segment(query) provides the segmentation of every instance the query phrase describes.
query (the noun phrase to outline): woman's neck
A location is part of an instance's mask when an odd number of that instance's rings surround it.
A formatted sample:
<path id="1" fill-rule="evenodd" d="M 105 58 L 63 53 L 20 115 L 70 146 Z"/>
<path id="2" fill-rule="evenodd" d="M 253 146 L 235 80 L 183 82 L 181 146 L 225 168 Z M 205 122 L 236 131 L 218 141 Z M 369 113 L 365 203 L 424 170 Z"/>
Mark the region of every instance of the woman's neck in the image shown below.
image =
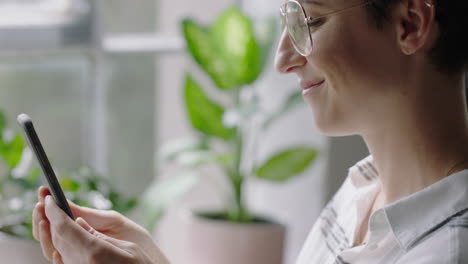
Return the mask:
<path id="1" fill-rule="evenodd" d="M 373 157 L 379 173 L 383 206 L 416 192 L 448 176 L 449 172 L 453 173 L 468 167 L 468 125 L 464 93 L 461 87 L 465 85 L 461 79 L 451 84 L 458 86 L 457 92 L 445 90 L 454 87 L 426 83 L 419 93 L 407 94 L 398 105 L 389 110 L 389 114 L 384 118 L 379 128 L 371 133 L 365 133 L 363 137 Z M 433 93 L 428 93 L 434 89 L 441 89 Z"/>

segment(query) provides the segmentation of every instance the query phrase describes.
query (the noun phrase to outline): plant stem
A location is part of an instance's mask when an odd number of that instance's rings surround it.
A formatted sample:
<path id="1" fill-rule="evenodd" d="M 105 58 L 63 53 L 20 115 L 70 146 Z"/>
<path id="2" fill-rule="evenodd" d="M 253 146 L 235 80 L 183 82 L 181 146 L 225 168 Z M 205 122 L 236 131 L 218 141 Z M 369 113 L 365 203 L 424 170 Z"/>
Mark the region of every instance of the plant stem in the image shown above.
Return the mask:
<path id="1" fill-rule="evenodd" d="M 233 180 L 235 191 L 235 197 L 236 207 L 238 211 L 238 215 L 239 219 L 238 220 L 242 221 L 244 209 L 242 190 L 244 179 L 241 172 L 241 165 L 242 151 L 243 147 L 242 144 L 243 142 L 241 132 L 238 132 L 236 143 L 236 155 L 235 172 L 235 176 Z"/>
<path id="2" fill-rule="evenodd" d="M 251 220 L 250 215 L 247 210 L 244 204 L 243 197 L 243 184 L 245 179 L 241 170 L 243 150 L 243 134 L 242 127 L 238 126 L 235 132 L 235 137 L 233 141 L 233 146 L 235 155 L 235 159 L 230 177 L 231 183 L 233 187 L 234 191 L 234 209 L 230 218 L 236 222 L 247 222 Z M 240 104 L 240 89 L 235 92 L 235 104 L 238 105 Z"/>
<path id="3" fill-rule="evenodd" d="M 228 169 L 228 173 L 230 177 L 230 181 L 233 189 L 233 199 L 232 208 L 228 212 L 228 216 L 231 221 L 236 222 L 249 222 L 250 218 L 243 201 L 243 188 L 244 178 L 240 169 L 241 165 L 242 141 L 242 137 L 240 133 L 236 133 L 236 137 L 233 141 L 233 147 L 235 151 L 235 158 L 232 168 Z"/>

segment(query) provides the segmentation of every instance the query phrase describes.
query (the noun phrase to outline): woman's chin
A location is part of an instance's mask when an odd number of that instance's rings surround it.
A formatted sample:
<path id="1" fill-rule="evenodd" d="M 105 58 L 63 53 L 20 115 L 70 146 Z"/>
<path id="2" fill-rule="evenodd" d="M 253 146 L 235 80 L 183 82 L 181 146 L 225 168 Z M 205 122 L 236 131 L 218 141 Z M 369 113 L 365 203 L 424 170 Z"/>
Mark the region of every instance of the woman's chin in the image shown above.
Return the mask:
<path id="1" fill-rule="evenodd" d="M 317 116 L 319 115 L 314 114 L 314 119 L 317 130 L 322 134 L 326 136 L 333 137 L 338 137 L 354 135 L 357 133 L 355 131 L 350 128 L 353 127 L 346 123 L 344 119 L 326 117 L 322 115 Z"/>

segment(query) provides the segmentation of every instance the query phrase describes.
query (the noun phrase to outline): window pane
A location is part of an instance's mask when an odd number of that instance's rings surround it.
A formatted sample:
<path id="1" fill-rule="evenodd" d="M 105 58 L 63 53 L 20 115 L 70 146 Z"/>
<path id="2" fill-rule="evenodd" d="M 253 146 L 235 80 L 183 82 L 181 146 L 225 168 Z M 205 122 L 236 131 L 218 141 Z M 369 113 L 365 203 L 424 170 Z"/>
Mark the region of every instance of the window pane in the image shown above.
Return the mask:
<path id="1" fill-rule="evenodd" d="M 10 127 L 19 130 L 16 124 L 16 116 L 23 112 L 30 114 L 34 121 L 39 134 L 43 141 L 44 146 L 55 166 L 66 168 L 74 168 L 83 163 L 84 148 L 83 139 L 88 108 L 83 89 L 88 86 L 87 61 L 80 57 L 66 57 L 66 58 L 20 61 L 1 62 L 0 67 L 0 107 L 8 114 Z"/>
<path id="2" fill-rule="evenodd" d="M 155 21 L 156 3 L 159 1 L 149 0 L 102 0 L 102 17 L 103 27 L 106 33 L 110 33 L 114 34 L 121 33 L 149 32 L 153 32 L 155 28 Z"/>
<path id="3" fill-rule="evenodd" d="M 82 15 L 89 13 L 89 7 L 88 0 L 0 0 L 0 26 L 13 25 L 37 25 L 62 24 L 71 21 Z"/>
<path id="4" fill-rule="evenodd" d="M 106 92 L 107 104 L 106 111 L 107 159 L 108 175 L 113 179 L 116 187 L 129 194 L 136 194 L 142 191 L 154 177 L 155 126 L 155 118 L 154 57 L 146 54 L 124 54 L 122 55 L 112 55 L 109 59 L 110 78 L 105 88 Z"/>
<path id="5" fill-rule="evenodd" d="M 60 58 L 50 58 L 32 61 L 28 59 L 0 63 L 0 107 L 7 113 L 10 126 L 18 130 L 15 119 L 17 115 L 23 112 L 30 114 L 34 121 L 45 148 L 55 166 L 59 168 L 74 168 L 84 165 L 95 165 L 91 155 L 96 150 L 92 140 L 96 135 L 96 128 L 93 122 L 98 103 L 104 111 L 104 137 L 107 156 L 104 166 L 117 187 L 129 194 L 135 194 L 141 191 L 154 177 L 155 124 L 154 57 L 144 55 L 111 55 L 106 62 L 105 74 L 104 99 L 101 103 L 95 100 L 96 91 L 91 82 L 94 72 L 90 66 L 91 61 L 84 56 Z"/>

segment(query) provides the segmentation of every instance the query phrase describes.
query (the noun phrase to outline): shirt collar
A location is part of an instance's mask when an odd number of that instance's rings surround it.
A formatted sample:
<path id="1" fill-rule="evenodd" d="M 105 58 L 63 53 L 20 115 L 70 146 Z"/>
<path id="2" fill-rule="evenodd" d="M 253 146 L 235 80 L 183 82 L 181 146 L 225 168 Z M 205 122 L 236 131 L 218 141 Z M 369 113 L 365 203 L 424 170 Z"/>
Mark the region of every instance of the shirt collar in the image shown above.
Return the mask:
<path id="1" fill-rule="evenodd" d="M 468 207 L 468 170 L 463 170 L 447 177 L 433 184 L 418 192 L 397 201 L 384 208 L 388 221 L 395 236 L 403 248 L 408 249 L 427 233 L 450 220 L 450 218 L 467 209 Z"/>
<path id="2" fill-rule="evenodd" d="M 418 192 L 403 198 L 383 208 L 390 227 L 401 247 L 407 250 L 424 235 L 433 229 L 443 224 L 452 217 L 465 210 L 468 209 L 468 170 L 463 170 L 447 177 L 433 184 Z M 377 180 L 378 173 L 372 156 L 368 156 L 349 169 L 349 173 L 352 184 L 358 189 L 371 184 Z"/>
<path id="3" fill-rule="evenodd" d="M 378 173 L 372 156 L 370 155 L 362 160 L 358 162 L 352 167 L 349 169 L 349 173 L 353 186 L 358 189 L 371 184 L 377 179 Z"/>

